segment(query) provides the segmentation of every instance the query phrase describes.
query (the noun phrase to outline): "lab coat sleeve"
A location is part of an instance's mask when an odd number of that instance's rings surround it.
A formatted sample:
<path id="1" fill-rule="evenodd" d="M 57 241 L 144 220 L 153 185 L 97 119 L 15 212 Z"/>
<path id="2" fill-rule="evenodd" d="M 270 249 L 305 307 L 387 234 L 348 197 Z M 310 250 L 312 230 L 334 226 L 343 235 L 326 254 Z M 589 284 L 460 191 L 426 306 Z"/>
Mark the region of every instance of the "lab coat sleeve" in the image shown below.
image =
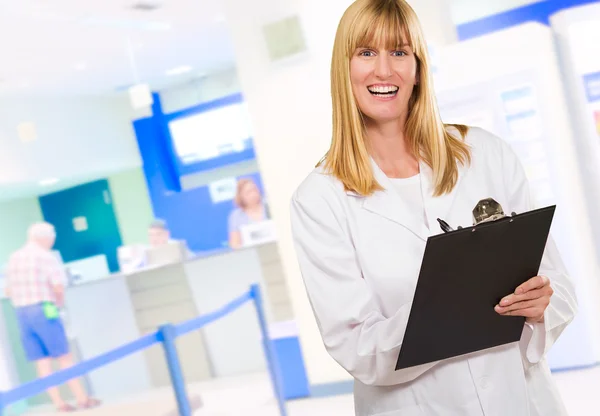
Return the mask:
<path id="1" fill-rule="evenodd" d="M 529 364 L 536 364 L 544 357 L 566 327 L 573 319 L 577 310 L 577 302 L 574 287 L 568 275 L 556 246 L 551 235 L 548 240 L 539 271 L 539 275 L 546 276 L 550 281 L 554 292 L 549 305 L 545 312 L 544 323 L 526 324 L 520 343 L 521 350 L 524 358 Z M 535 208 L 531 200 L 529 186 L 524 170 L 517 157 L 508 145 L 504 145 L 503 155 L 505 180 L 509 202 L 510 210 L 519 213 L 525 212 Z"/>
<path id="2" fill-rule="evenodd" d="M 392 316 L 385 317 L 376 301 L 374 293 L 363 278 L 352 240 L 347 225 L 339 191 L 332 186 L 328 189 L 308 186 L 294 194 L 291 205 L 291 219 L 293 236 L 300 267 L 307 293 L 325 346 L 329 354 L 356 379 L 366 385 L 383 386 L 394 385 L 411 381 L 435 365 L 434 363 L 403 370 L 395 371 L 395 366 L 410 312 L 410 303 L 403 306 Z"/>

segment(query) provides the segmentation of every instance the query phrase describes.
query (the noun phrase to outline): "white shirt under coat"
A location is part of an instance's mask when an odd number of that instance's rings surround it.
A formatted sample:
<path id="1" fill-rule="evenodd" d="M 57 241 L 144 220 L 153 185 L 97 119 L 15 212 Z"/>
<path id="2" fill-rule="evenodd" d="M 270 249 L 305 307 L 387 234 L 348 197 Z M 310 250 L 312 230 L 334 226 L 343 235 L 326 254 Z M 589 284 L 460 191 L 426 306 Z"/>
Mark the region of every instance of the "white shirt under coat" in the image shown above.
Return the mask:
<path id="1" fill-rule="evenodd" d="M 466 139 L 472 150 L 472 164 L 460 168 L 458 184 L 450 194 L 432 197 L 432 170 L 421 162 L 419 176 L 423 199 L 422 210 L 415 210 L 373 161 L 375 177 L 385 189 L 367 197 L 345 191 L 340 181 L 318 168 L 306 178 L 293 196 L 291 208 L 293 234 L 300 266 L 307 291 L 325 346 L 332 357 L 354 377 L 356 416 L 559 416 L 567 415 L 545 359 L 547 352 L 573 317 L 577 307 L 574 290 L 553 242 L 549 239 L 539 274 L 549 277 L 554 292 L 543 323 L 525 326 L 521 341 L 468 355 L 398 371 L 394 370 L 406 326 L 428 236 L 441 233 L 436 218 L 443 218 L 453 227 L 472 225 L 471 211 L 480 199 L 491 197 L 500 203 L 506 212 L 521 213 L 532 209 L 526 175 L 515 154 L 504 141 L 479 128 L 471 128 Z"/>

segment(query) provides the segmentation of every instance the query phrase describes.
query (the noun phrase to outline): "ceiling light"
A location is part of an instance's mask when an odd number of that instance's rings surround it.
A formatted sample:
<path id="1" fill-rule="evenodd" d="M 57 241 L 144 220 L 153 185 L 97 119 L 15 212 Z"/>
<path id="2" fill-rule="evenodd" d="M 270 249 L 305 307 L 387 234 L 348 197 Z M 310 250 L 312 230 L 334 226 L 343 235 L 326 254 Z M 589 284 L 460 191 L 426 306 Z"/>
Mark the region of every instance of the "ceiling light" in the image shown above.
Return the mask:
<path id="1" fill-rule="evenodd" d="M 81 19 L 80 23 L 87 26 L 108 27 L 119 29 L 154 31 L 161 31 L 170 30 L 172 26 L 169 22 L 128 19 L 109 18 L 93 17 Z"/>
<path id="2" fill-rule="evenodd" d="M 185 66 L 181 66 L 170 69 L 166 71 L 166 75 L 170 76 L 174 76 L 183 74 L 191 71 L 193 67 L 186 65 Z"/>
<path id="3" fill-rule="evenodd" d="M 153 103 L 152 91 L 148 84 L 138 84 L 131 86 L 128 90 L 131 104 L 134 109 L 139 109 L 151 107 Z"/>
<path id="4" fill-rule="evenodd" d="M 75 70 L 78 71 L 82 71 L 86 69 L 87 67 L 86 63 L 84 62 L 78 62 L 74 67 Z"/>
<path id="5" fill-rule="evenodd" d="M 142 11 L 152 11 L 157 9 L 161 7 L 161 4 L 155 1 L 154 2 L 150 1 L 141 1 L 135 4 L 131 7 L 135 10 Z"/>
<path id="6" fill-rule="evenodd" d="M 39 185 L 44 186 L 50 186 L 55 184 L 59 182 L 59 179 L 57 178 L 48 178 L 41 180 L 39 183 Z"/>
<path id="7" fill-rule="evenodd" d="M 17 125 L 17 132 L 20 140 L 25 143 L 31 142 L 37 139 L 37 133 L 35 124 L 32 122 L 22 122 Z"/>

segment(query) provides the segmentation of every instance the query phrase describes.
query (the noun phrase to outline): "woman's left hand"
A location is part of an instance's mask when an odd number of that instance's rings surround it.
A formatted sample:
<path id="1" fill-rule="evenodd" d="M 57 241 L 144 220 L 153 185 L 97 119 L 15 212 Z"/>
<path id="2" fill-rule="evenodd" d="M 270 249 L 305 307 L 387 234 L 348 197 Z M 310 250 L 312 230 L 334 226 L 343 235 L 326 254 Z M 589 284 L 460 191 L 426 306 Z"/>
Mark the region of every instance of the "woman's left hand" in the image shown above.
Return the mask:
<path id="1" fill-rule="evenodd" d="M 553 291 L 548 278 L 544 276 L 535 276 L 518 287 L 513 294 L 508 295 L 501 300 L 499 305 L 496 305 L 495 311 L 501 315 L 506 316 L 525 316 L 528 323 L 539 323 L 544 322 L 544 313 L 550 302 Z"/>

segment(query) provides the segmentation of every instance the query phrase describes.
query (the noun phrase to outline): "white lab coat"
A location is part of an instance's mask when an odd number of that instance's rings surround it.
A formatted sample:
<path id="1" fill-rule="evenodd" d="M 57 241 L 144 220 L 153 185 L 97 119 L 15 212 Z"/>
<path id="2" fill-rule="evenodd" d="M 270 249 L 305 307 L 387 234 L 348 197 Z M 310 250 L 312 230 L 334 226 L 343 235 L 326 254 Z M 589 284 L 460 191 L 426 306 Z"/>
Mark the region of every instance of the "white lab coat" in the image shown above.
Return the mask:
<path id="1" fill-rule="evenodd" d="M 577 307 L 574 290 L 553 242 L 549 240 L 539 274 L 549 277 L 554 293 L 542 324 L 525 325 L 521 342 L 399 371 L 394 370 L 405 331 L 427 238 L 441 232 L 436 219 L 445 219 L 452 227 L 472 225 L 472 210 L 479 200 L 492 196 L 508 212 L 521 213 L 531 209 L 527 179 L 517 157 L 506 143 L 481 129 L 471 128 L 466 139 L 472 150 L 472 163 L 460 170 L 458 183 L 452 193 L 439 197 L 432 197 L 432 170 L 422 162 L 420 168 L 426 218 L 430 228 L 425 225 L 421 213 L 411 212 L 384 173 L 373 163 L 375 177 L 385 189 L 365 198 L 344 190 L 341 182 L 317 168 L 301 185 L 292 198 L 291 221 L 298 259 L 307 291 L 325 346 L 332 357 L 355 378 L 355 408 L 357 416 L 526 416 L 544 416 L 567 415 L 544 357 L 557 338 L 574 316 Z"/>

